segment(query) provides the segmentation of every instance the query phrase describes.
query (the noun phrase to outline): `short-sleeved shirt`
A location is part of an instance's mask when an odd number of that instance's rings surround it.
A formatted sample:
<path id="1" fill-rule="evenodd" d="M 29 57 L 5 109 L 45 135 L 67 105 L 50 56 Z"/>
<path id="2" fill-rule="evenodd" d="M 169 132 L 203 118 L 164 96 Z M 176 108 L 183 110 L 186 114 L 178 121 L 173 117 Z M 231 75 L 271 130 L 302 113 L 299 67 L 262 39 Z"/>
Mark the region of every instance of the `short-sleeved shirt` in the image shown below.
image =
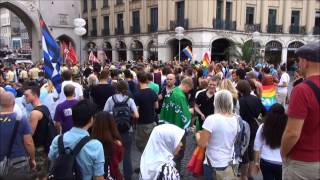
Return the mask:
<path id="1" fill-rule="evenodd" d="M 290 80 L 290 75 L 289 77 L 288 73 L 284 72 L 284 74 L 283 72 L 279 81 L 278 85 L 283 85 L 285 82 L 287 85 L 287 87 L 278 87 L 277 89 L 278 93 L 281 93 L 286 94 L 288 91 L 288 87 Z"/>
<path id="2" fill-rule="evenodd" d="M 154 105 L 158 98 L 155 92 L 149 88 L 145 89 L 143 89 L 137 92 L 134 99 L 136 104 L 139 108 L 138 110 L 139 112 L 139 119 L 138 123 L 141 124 L 149 124 L 155 122 L 155 107 Z"/>
<path id="3" fill-rule="evenodd" d="M 93 99 L 93 101 L 97 104 L 99 112 L 100 111 L 102 111 L 105 104 L 109 97 L 115 94 L 116 93 L 115 89 L 112 85 L 108 84 L 99 84 L 97 85 L 92 87 L 90 95 Z"/>
<path id="4" fill-rule="evenodd" d="M 212 114 L 214 113 L 214 94 L 210 99 L 207 95 L 207 89 L 206 91 L 200 92 L 197 97 L 196 99 L 196 103 L 199 107 L 199 108 L 203 114 L 204 114 L 206 118 L 207 117 Z"/>
<path id="5" fill-rule="evenodd" d="M 85 144 L 77 156 L 76 159 L 77 162 L 80 167 L 82 175 L 83 175 L 83 180 L 91 180 L 93 176 L 103 176 L 104 174 L 104 161 L 105 163 L 104 151 L 103 147 L 100 141 L 94 139 L 89 141 L 89 142 Z M 86 130 L 74 127 L 67 132 L 63 135 L 63 139 L 64 147 L 69 147 L 73 150 L 76 145 L 83 137 L 88 136 L 89 136 L 89 134 Z M 51 160 L 55 160 L 58 156 L 59 155 L 58 148 L 58 137 L 60 136 L 56 136 L 52 142 L 51 146 L 50 147 L 49 155 L 48 155 Z"/>
<path id="6" fill-rule="evenodd" d="M 62 129 L 62 133 L 64 133 L 69 130 L 73 127 L 72 111 L 71 107 L 72 108 L 78 101 L 74 99 L 72 100 L 67 100 L 59 104 L 56 108 L 56 110 L 54 120 L 61 123 Z"/>
<path id="7" fill-rule="evenodd" d="M 288 117 L 296 119 L 302 119 L 304 122 L 300 137 L 298 141 L 291 150 L 289 154 L 289 158 L 295 160 L 309 162 L 320 162 L 320 125 L 319 127 L 320 121 L 320 117 L 319 104 L 315 94 L 309 86 L 305 83 L 301 83 L 294 87 L 292 91 L 289 103 L 288 112 Z M 317 87 L 320 87 L 320 75 L 315 76 L 311 76 L 306 79 L 310 80 L 315 83 Z"/>
<path id="8" fill-rule="evenodd" d="M 11 113 L 9 114 L 0 114 L 0 161 L 3 159 L 9 147 L 10 139 L 12 135 L 13 130 L 16 119 L 16 115 L 15 113 Z M 23 118 L 20 121 L 18 128 L 16 137 L 14 143 L 12 147 L 11 156 L 11 158 L 22 157 L 20 156 L 25 156 L 27 155 L 23 142 L 23 136 L 26 135 L 31 134 L 32 131 L 27 119 Z"/>
<path id="9" fill-rule="evenodd" d="M 62 90 L 60 94 L 59 93 L 59 98 L 58 103 L 60 103 L 66 100 L 66 97 L 63 90 L 66 85 L 70 84 L 74 86 L 75 88 L 75 99 L 80 100 L 80 97 L 83 97 L 83 90 L 82 86 L 78 83 L 71 81 L 63 81 L 61 86 L 61 90 Z"/>
<path id="10" fill-rule="evenodd" d="M 103 111 L 104 111 L 108 112 L 112 114 L 113 112 L 114 102 L 111 95 L 107 101 L 104 107 Z M 128 102 L 129 109 L 130 107 L 131 112 L 137 112 L 137 108 L 135 103 L 133 99 L 131 98 L 129 98 L 127 104 Z M 124 101 L 128 96 L 120 94 L 115 94 L 117 95 L 114 95 L 117 101 L 120 102 Z"/>
<path id="11" fill-rule="evenodd" d="M 213 167 L 227 167 L 229 162 L 232 160 L 233 150 L 233 144 L 237 133 L 238 127 L 238 121 L 235 116 L 229 117 L 224 116 L 220 114 L 215 114 L 207 117 L 202 127 L 206 130 L 210 132 L 211 134 L 206 151 L 206 154 L 210 161 Z M 207 160 L 205 160 L 204 164 L 208 164 Z"/>
<path id="12" fill-rule="evenodd" d="M 150 82 L 148 85 L 149 88 L 153 90 L 156 94 L 159 94 L 160 89 L 158 84 L 154 83 L 155 82 Z"/>

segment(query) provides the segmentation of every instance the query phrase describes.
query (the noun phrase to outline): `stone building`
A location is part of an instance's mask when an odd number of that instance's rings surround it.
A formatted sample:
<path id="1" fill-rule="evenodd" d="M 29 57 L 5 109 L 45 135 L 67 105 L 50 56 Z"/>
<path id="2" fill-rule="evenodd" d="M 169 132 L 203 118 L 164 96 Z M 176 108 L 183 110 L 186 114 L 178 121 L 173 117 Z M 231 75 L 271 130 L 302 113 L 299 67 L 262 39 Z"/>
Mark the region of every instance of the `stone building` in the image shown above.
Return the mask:
<path id="1" fill-rule="evenodd" d="M 167 61 L 177 57 L 178 51 L 178 41 L 175 37 L 175 27 L 180 26 L 185 28 L 184 37 L 181 41 L 181 50 L 187 46 L 191 47 L 195 59 L 199 61 L 204 52 L 211 51 L 211 57 L 218 61 L 227 58 L 225 54 L 226 49 L 235 44 L 242 44 L 251 40 L 255 31 L 259 32 L 258 42 L 254 43 L 257 51 L 266 59 L 274 59 L 283 63 L 294 56 L 294 50 L 307 42 L 319 39 L 320 27 L 320 0 L 314 0 L 81 0 L 81 9 L 82 17 L 86 19 L 88 32 L 85 37 L 86 45 L 84 49 L 88 52 L 93 51 L 104 50 L 107 56 L 113 60 L 152 59 Z"/>

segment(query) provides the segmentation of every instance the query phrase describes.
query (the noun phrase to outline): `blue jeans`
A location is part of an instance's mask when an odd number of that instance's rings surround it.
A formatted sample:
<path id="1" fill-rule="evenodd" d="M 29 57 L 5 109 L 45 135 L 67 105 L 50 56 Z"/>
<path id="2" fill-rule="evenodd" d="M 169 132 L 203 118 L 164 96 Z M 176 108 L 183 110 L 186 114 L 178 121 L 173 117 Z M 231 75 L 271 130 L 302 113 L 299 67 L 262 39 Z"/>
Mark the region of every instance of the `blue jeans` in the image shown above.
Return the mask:
<path id="1" fill-rule="evenodd" d="M 131 179 L 133 172 L 132 168 L 131 151 L 132 140 L 133 136 L 132 133 L 128 132 L 124 133 L 121 133 L 122 141 L 124 149 L 123 169 L 123 175 L 125 180 L 131 180 Z"/>
<path id="2" fill-rule="evenodd" d="M 282 165 L 274 164 L 269 162 L 262 159 L 260 161 L 260 167 L 262 172 L 263 178 L 263 179 L 268 180 L 281 180 L 282 178 Z"/>

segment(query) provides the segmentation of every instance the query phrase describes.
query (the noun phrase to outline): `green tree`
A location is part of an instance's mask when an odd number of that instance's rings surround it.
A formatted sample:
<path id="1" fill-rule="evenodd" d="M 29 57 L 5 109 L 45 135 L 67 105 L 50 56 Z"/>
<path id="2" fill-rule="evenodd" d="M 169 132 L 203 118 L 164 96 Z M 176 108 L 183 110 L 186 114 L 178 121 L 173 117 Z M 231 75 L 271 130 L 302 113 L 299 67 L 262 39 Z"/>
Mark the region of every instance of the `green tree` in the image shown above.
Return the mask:
<path id="1" fill-rule="evenodd" d="M 225 54 L 229 60 L 232 59 L 238 59 L 246 61 L 247 63 L 255 61 L 254 60 L 254 52 L 255 54 L 254 47 L 255 49 L 253 41 L 251 40 L 244 42 L 244 40 L 242 40 L 242 43 L 234 43 L 225 50 Z M 261 58 L 261 56 L 258 50 L 256 52 L 256 59 Z"/>

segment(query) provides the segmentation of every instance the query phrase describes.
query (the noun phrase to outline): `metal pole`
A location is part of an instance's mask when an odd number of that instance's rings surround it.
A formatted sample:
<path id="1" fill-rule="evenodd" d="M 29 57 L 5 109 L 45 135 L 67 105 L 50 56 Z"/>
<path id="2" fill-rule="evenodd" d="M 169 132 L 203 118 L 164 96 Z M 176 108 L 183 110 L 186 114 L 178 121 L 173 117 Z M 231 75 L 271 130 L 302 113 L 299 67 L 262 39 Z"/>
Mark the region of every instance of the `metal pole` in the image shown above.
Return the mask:
<path id="1" fill-rule="evenodd" d="M 80 67 L 82 65 L 82 61 L 81 52 L 81 36 L 79 36 L 80 40 L 80 49 L 79 47 L 80 50 L 79 52 L 80 56 L 79 54 L 80 58 L 79 56 L 80 62 L 79 60 L 80 64 Z"/>
<path id="2" fill-rule="evenodd" d="M 257 63 L 256 58 L 256 42 L 254 42 L 254 63 Z"/>
<path id="3" fill-rule="evenodd" d="M 180 62 L 181 62 L 180 59 L 180 54 L 181 48 L 180 39 L 179 41 L 179 57 L 178 55 L 179 59 L 178 57 L 179 61 Z"/>

